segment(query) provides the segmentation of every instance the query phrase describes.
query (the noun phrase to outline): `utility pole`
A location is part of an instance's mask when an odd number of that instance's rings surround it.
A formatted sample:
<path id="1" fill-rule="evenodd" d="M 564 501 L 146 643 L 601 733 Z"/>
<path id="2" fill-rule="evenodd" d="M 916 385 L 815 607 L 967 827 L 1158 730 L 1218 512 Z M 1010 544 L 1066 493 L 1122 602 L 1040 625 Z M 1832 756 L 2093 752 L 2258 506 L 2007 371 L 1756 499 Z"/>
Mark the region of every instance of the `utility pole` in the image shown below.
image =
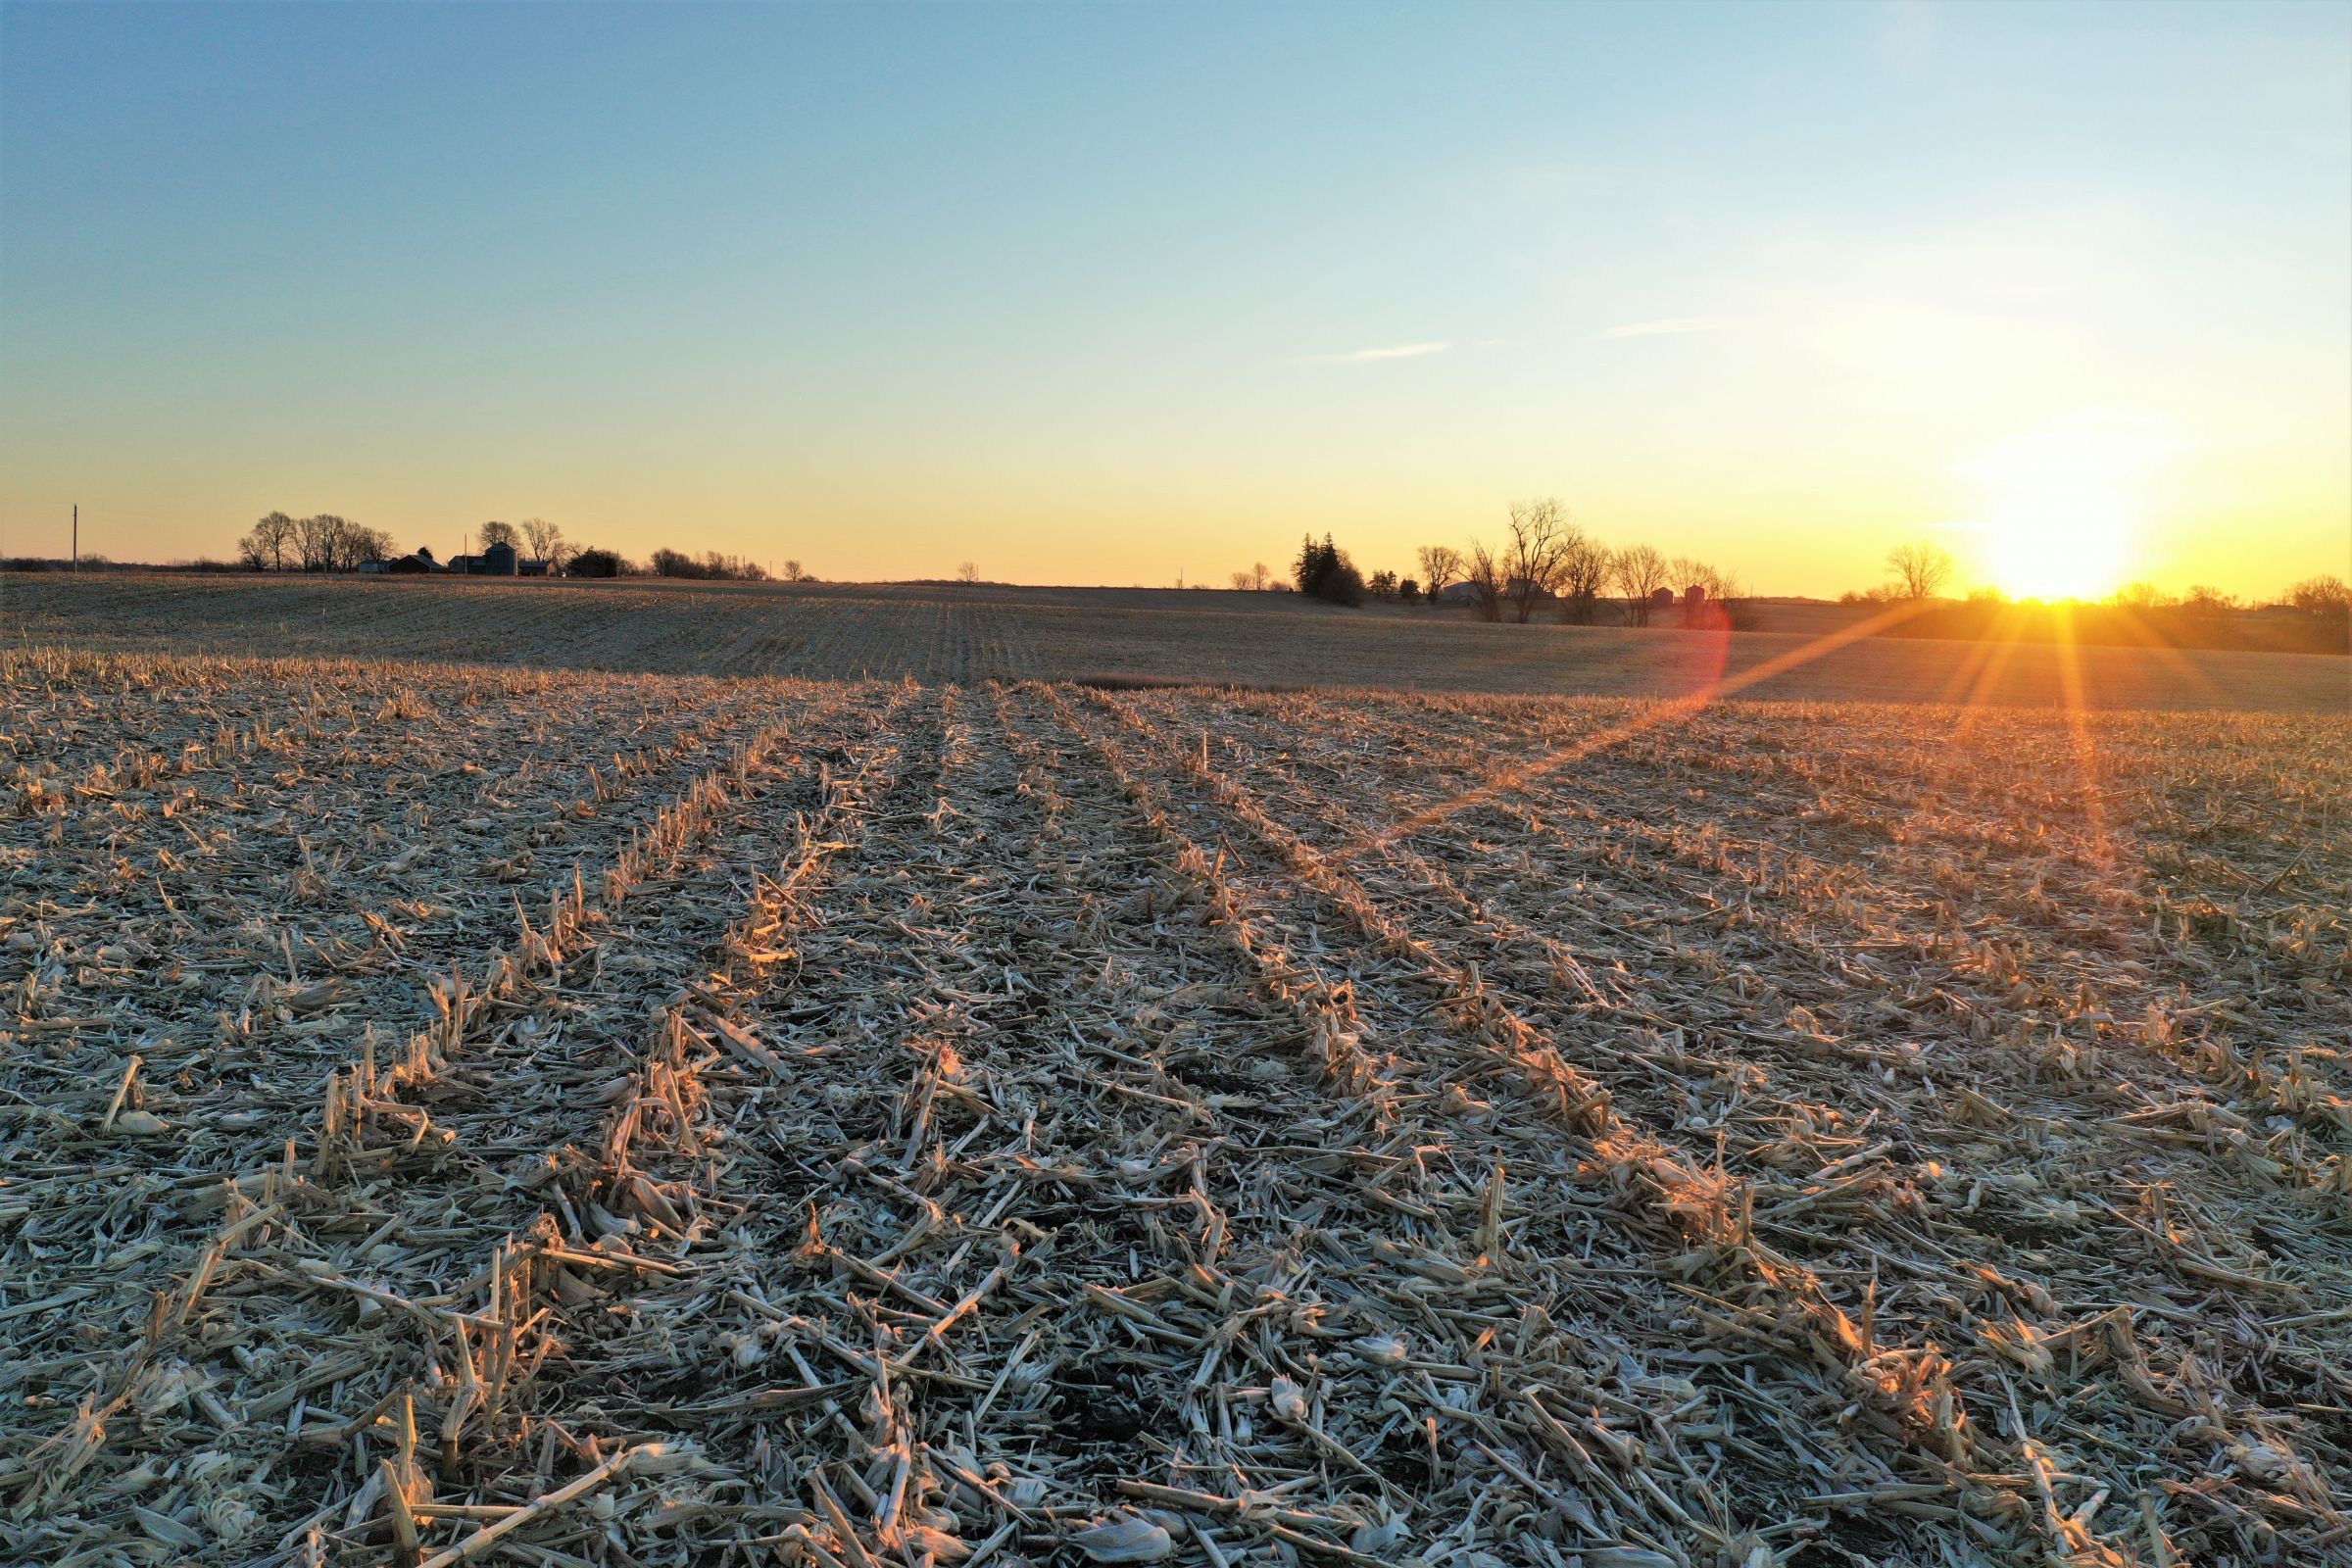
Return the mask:
<path id="1" fill-rule="evenodd" d="M 78 573 L 78 506 L 76 502 L 73 508 L 72 552 L 72 568 L 74 572 Z"/>

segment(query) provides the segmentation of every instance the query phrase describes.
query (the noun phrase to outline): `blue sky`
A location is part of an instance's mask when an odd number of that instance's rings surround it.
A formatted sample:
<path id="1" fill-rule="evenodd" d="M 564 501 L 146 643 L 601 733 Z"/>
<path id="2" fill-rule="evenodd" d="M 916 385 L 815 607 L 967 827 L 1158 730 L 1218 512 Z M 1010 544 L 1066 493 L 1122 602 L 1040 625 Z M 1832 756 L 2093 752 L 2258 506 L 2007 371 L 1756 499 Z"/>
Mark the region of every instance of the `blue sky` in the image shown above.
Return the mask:
<path id="1" fill-rule="evenodd" d="M 1765 591 L 1832 591 L 1871 579 L 1888 544 L 1932 536 L 1989 576 L 2003 526 L 1982 475 L 2019 450 L 2038 454 L 2004 489 L 2070 495 L 2133 452 L 2131 574 L 2264 592 L 2352 552 L 2352 5 L 1284 7 L 1000 6 L 7 6 L 0 25 L 0 530 L 22 551 L 73 502 L 117 556 L 221 554 L 260 512 L 332 510 L 445 548 L 484 517 L 546 514 L 582 539 L 798 557 L 830 577 L 939 574 L 965 558 L 1005 578 L 1126 582 L 1216 577 L 1328 527 L 1370 564 L 1404 564 L 1413 544 L 1491 530 L 1512 497 L 1551 492 L 1600 535 L 1721 560 Z"/>

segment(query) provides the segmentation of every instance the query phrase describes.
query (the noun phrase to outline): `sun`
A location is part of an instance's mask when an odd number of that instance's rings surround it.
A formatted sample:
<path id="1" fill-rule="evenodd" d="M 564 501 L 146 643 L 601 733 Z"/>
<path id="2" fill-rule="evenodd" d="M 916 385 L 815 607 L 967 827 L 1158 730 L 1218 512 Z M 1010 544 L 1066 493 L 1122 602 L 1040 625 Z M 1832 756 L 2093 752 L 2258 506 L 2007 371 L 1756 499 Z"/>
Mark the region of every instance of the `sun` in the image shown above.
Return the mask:
<path id="1" fill-rule="evenodd" d="M 2000 504 L 1983 519 L 1987 563 L 1995 585 L 2015 599 L 2088 600 L 2110 595 L 2125 579 L 2130 553 L 2131 518 L 2113 495 L 2083 493 L 2063 485 L 2022 492 Z"/>
<path id="2" fill-rule="evenodd" d="M 2140 425 L 2095 420 L 2068 422 L 2005 440 L 1962 468 L 1980 486 L 1983 507 L 1973 526 L 1983 542 L 1983 567 L 1994 585 L 2013 597 L 2050 600 L 2103 598 L 2131 576 L 2147 517 L 2145 494 L 2151 470 L 2169 443 Z"/>

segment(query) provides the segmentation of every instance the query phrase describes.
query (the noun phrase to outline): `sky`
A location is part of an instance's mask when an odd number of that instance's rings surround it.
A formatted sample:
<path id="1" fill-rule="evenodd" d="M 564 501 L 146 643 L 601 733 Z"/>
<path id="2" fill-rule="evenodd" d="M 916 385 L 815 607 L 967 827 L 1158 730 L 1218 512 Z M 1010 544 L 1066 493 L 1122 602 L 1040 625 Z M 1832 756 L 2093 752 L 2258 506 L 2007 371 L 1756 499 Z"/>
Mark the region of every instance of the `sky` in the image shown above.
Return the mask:
<path id="1" fill-rule="evenodd" d="M 1410 569 L 1415 545 L 1494 537 L 1513 499 L 1551 495 L 1601 540 L 1715 562 L 1759 593 L 1830 594 L 1879 581 L 1891 545 L 1926 540 L 1956 559 L 1956 585 L 2097 593 L 2127 578 L 2261 597 L 2313 572 L 2352 573 L 2352 3 L 1657 5 L 48 5 L 0 0 L 0 554 L 60 554 L 77 502 L 84 547 L 121 560 L 221 556 L 263 512 L 333 512 L 448 555 L 484 519 L 547 516 L 580 544 L 726 551 L 845 580 L 947 575 L 967 560 L 993 579 L 1049 583 L 1215 582 L 1328 531 L 1367 568 Z"/>

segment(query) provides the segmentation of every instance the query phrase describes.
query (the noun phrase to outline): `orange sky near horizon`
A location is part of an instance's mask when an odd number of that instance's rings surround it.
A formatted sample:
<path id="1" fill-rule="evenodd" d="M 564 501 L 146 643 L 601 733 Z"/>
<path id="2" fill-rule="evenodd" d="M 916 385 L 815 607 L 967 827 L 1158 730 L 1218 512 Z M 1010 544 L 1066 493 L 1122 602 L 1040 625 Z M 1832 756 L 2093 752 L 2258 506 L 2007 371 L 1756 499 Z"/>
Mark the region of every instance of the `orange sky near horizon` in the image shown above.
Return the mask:
<path id="1" fill-rule="evenodd" d="M 1037 584 L 1224 585 L 1230 573 L 1260 562 L 1282 575 L 1303 533 L 1331 532 L 1365 568 L 1413 572 L 1416 545 L 1499 538 L 1511 491 L 1464 500 L 1434 475 L 1330 474 L 1316 482 L 1266 475 L 1242 496 L 1219 474 L 1141 465 L 1132 472 L 1073 476 L 1049 497 L 1009 475 L 818 473 L 739 483 L 775 499 L 750 502 L 713 474 L 660 495 L 625 474 L 467 509 L 472 488 L 445 477 L 427 485 L 396 474 L 371 485 L 326 475 L 257 505 L 232 472 L 155 517 L 153 500 L 125 482 L 119 498 L 150 514 L 117 514 L 103 484 L 82 505 L 82 548 L 121 561 L 232 557 L 236 538 L 263 510 L 330 511 L 389 531 L 403 550 L 424 544 L 443 557 L 460 551 L 483 519 L 543 515 L 562 524 L 573 544 L 605 544 L 640 560 L 658 546 L 740 555 L 773 567 L 792 558 L 831 581 L 875 581 L 949 576 L 968 559 L 990 579 Z M 1932 542 L 1954 558 L 1953 593 L 1990 586 L 2016 597 L 2100 597 L 2137 580 L 2176 595 L 2199 583 L 2258 603 L 2311 574 L 2352 575 L 2352 533 L 2332 519 L 2325 475 L 2309 480 L 2311 501 L 2250 515 L 2220 504 L 2197 508 L 2198 478 L 2153 495 L 2121 479 L 2108 512 L 2079 491 L 2100 473 L 2093 460 L 2088 479 L 2057 472 L 2037 500 L 2028 475 L 2004 496 L 1950 474 L 1905 506 L 1791 486 L 1729 499 L 1699 489 L 1651 497 L 1634 474 L 1585 500 L 1558 487 L 1572 519 L 1612 545 L 1650 543 L 1666 554 L 1727 564 L 1755 593 L 1828 598 L 1886 580 L 1885 554 L 1898 542 Z M 51 518 L 47 540 L 24 536 L 25 508 L 10 506 L 6 554 L 65 554 L 69 518 Z M 2205 494 L 2223 489 L 2227 474 L 2207 473 Z M 482 474 L 482 491 L 501 495 L 495 474 Z M 2070 529 L 2067 504 L 2079 504 L 2082 524 Z"/>

